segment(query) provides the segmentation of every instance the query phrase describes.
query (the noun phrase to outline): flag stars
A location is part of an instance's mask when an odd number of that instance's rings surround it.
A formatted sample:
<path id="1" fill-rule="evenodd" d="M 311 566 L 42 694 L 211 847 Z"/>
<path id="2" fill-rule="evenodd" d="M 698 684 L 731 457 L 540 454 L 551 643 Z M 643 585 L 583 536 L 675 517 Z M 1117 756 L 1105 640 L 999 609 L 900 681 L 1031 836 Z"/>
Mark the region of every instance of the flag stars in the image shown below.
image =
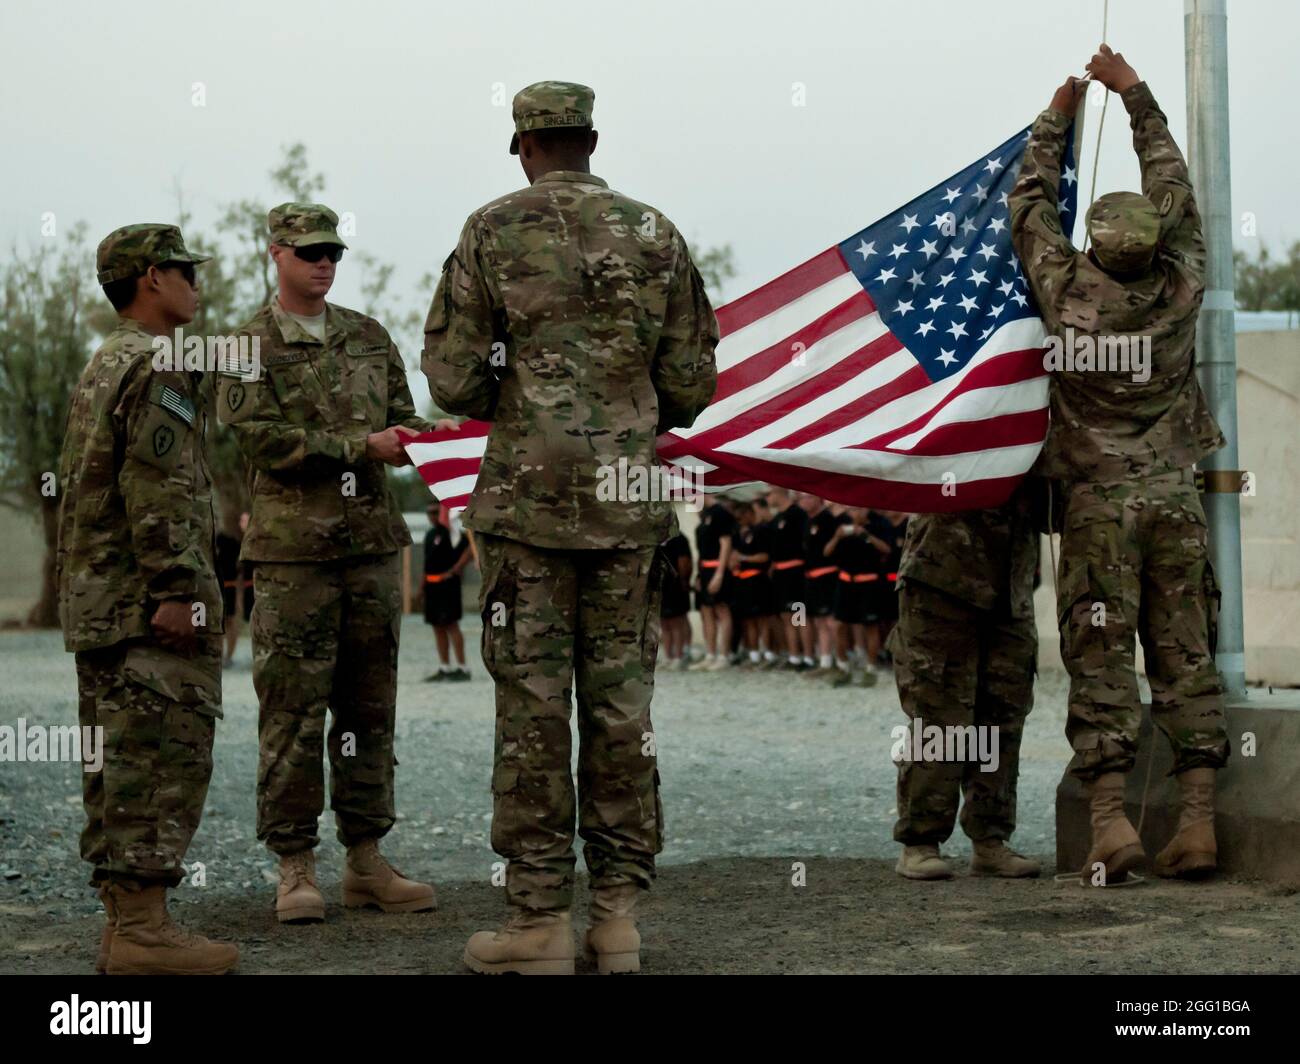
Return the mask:
<path id="1" fill-rule="evenodd" d="M 880 273 L 876 279 L 877 283 L 883 284 L 895 278 L 896 274 L 892 268 L 882 269 Z"/>
<path id="2" fill-rule="evenodd" d="M 893 244 L 890 255 L 896 259 L 907 253 L 908 249 L 905 244 Z"/>
<path id="3" fill-rule="evenodd" d="M 923 323 L 918 327 L 917 332 L 920 335 L 924 337 L 931 331 L 933 331 L 935 327 L 932 320 Z"/>
<path id="4" fill-rule="evenodd" d="M 999 317 L 1002 312 L 1005 308 L 1005 304 L 998 304 L 996 305 L 992 305 L 989 312 L 991 316 L 995 318 Z"/>
<path id="5" fill-rule="evenodd" d="M 961 222 L 961 229 L 964 236 L 968 236 L 978 230 L 978 228 L 968 217 Z"/>
<path id="6" fill-rule="evenodd" d="M 865 262 L 872 255 L 876 254 L 874 241 L 868 242 L 863 239 L 860 243 L 859 247 L 855 250 L 857 254 L 861 255 Z"/>
<path id="7" fill-rule="evenodd" d="M 972 310 L 976 307 L 976 300 L 969 296 L 964 296 L 959 302 L 959 304 L 966 313 Z"/>
<path id="8" fill-rule="evenodd" d="M 989 221 L 989 227 L 994 233 L 999 234 L 1002 232 L 1006 225 L 1003 219 L 995 217 Z"/>
<path id="9" fill-rule="evenodd" d="M 949 213 L 941 213 L 935 215 L 931 224 L 941 232 L 947 231 L 951 226 L 953 222 L 953 216 Z"/>
<path id="10" fill-rule="evenodd" d="M 998 196 L 997 201 L 1000 206 L 1004 207 L 1008 207 L 1008 194 L 1004 191 Z"/>
<path id="11" fill-rule="evenodd" d="M 905 214 L 900 225 L 910 236 L 911 230 L 919 226 L 917 215 L 911 215 Z"/>
<path id="12" fill-rule="evenodd" d="M 990 325 L 982 332 L 979 338 L 981 342 L 985 341 L 994 331 L 994 326 Z"/>
<path id="13" fill-rule="evenodd" d="M 913 303 L 910 301 L 899 301 L 895 308 L 895 313 L 902 317 L 913 310 Z"/>
<path id="14" fill-rule="evenodd" d="M 944 257 L 952 260 L 956 265 L 967 253 L 955 245 L 948 250 Z"/>
<path id="15" fill-rule="evenodd" d="M 1076 172 L 1073 167 L 1067 165 L 1063 173 L 1062 178 L 1067 184 L 1072 185 L 1077 181 L 1077 177 Z"/>
<path id="16" fill-rule="evenodd" d="M 937 244 L 923 239 L 920 251 L 926 255 L 927 260 L 934 255 L 938 254 Z"/>
<path id="17" fill-rule="evenodd" d="M 1027 298 L 1023 293 L 1017 292 L 1011 296 L 1011 299 L 1017 303 L 1022 308 L 1027 305 Z"/>
<path id="18" fill-rule="evenodd" d="M 946 190 L 944 197 L 945 201 L 950 204 L 960 197 L 961 193 L 960 189 L 952 189 L 950 188 Z"/>
<path id="19" fill-rule="evenodd" d="M 911 275 L 906 282 L 911 285 L 914 291 L 924 283 L 924 280 L 920 272 L 913 270 Z"/>
<path id="20" fill-rule="evenodd" d="M 954 351 L 941 348 L 941 354 L 937 356 L 937 360 L 947 366 L 951 365 L 957 361 Z"/>
<path id="21" fill-rule="evenodd" d="M 987 276 L 984 271 L 972 269 L 968 279 L 974 283 L 977 288 L 981 285 L 989 282 Z"/>
<path id="22" fill-rule="evenodd" d="M 982 244 L 979 250 L 976 254 L 980 255 L 986 260 L 996 257 L 996 250 L 994 246 L 989 244 Z"/>
<path id="23" fill-rule="evenodd" d="M 979 203 L 983 203 L 988 198 L 989 190 L 982 185 L 977 184 L 975 190 L 972 194 Z"/>
<path id="24" fill-rule="evenodd" d="M 1009 296 L 1014 286 L 1014 281 L 1008 280 L 997 286 L 998 290 L 1005 296 Z"/>
<path id="25" fill-rule="evenodd" d="M 954 339 L 966 335 L 966 330 L 964 325 L 959 322 L 953 322 L 946 331 L 952 335 Z"/>
<path id="26" fill-rule="evenodd" d="M 945 305 L 946 301 L 940 296 L 938 297 L 933 297 L 929 302 L 927 309 L 932 313 L 936 311 L 941 307 Z"/>
<path id="27" fill-rule="evenodd" d="M 954 279 L 955 275 L 952 273 L 945 273 L 940 276 L 936 282 L 936 285 L 941 288 L 945 287 L 949 283 Z"/>
<path id="28" fill-rule="evenodd" d="M 999 160 L 991 158 L 986 161 L 985 166 L 990 174 L 995 174 L 998 170 L 1002 169 L 1004 164 Z"/>

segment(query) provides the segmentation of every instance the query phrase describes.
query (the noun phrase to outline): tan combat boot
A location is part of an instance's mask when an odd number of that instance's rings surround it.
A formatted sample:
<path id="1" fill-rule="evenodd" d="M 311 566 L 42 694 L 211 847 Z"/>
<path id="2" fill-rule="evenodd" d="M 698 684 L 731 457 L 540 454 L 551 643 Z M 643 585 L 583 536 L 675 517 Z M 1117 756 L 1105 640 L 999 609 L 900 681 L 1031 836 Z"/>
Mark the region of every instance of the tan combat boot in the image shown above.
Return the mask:
<path id="1" fill-rule="evenodd" d="M 117 910 L 107 883 L 101 883 L 99 890 L 99 895 L 105 908 L 106 920 L 95 964 L 95 974 L 106 974 L 109 956 L 117 922 Z"/>
<path id="2" fill-rule="evenodd" d="M 355 908 L 373 905 L 388 913 L 398 913 L 431 911 L 437 908 L 434 886 L 407 879 L 386 860 L 379 851 L 377 839 L 370 839 L 348 849 L 343 879 L 343 897 L 345 906 Z"/>
<path id="3" fill-rule="evenodd" d="M 1125 773 L 1111 772 L 1099 776 L 1093 781 L 1090 790 L 1091 846 L 1084 868 L 1080 874 L 1085 884 L 1092 884 L 1097 863 L 1105 867 L 1104 881 L 1106 885 L 1125 881 L 1129 872 L 1145 861 L 1146 856 L 1137 833 L 1124 812 Z"/>
<path id="4" fill-rule="evenodd" d="M 592 890 L 589 912 L 590 926 L 584 937 L 584 957 L 588 962 L 596 964 L 600 974 L 634 973 L 640 970 L 640 936 L 636 926 L 635 909 L 643 888 L 635 884 L 620 884 Z"/>
<path id="5" fill-rule="evenodd" d="M 313 850 L 309 849 L 281 857 L 279 871 L 280 878 L 276 896 L 276 914 L 280 923 L 319 922 L 325 919 L 325 902 L 315 880 L 315 859 Z"/>
<path id="6" fill-rule="evenodd" d="M 464 952 L 464 963 L 473 971 L 483 974 L 513 973 L 539 975 L 573 975 L 575 952 L 569 910 L 539 911 L 517 908 L 502 929 L 496 932 L 479 932 L 470 937 Z"/>
<path id="7" fill-rule="evenodd" d="M 941 855 L 938 845 L 917 845 L 904 847 L 896 865 L 896 872 L 905 878 L 917 880 L 942 880 L 952 878 L 953 873 L 949 864 Z"/>
<path id="8" fill-rule="evenodd" d="M 118 913 L 106 966 L 107 975 L 220 975 L 235 967 L 239 958 L 238 948 L 231 944 L 214 942 L 178 927 L 171 919 L 166 908 L 165 887 L 161 885 L 134 885 L 114 882 L 108 888 Z"/>
<path id="9" fill-rule="evenodd" d="M 1215 768 L 1197 768 L 1187 770 L 1177 775 L 1181 793 L 1181 809 L 1176 833 L 1170 842 L 1155 858 L 1155 872 L 1162 877 L 1196 879 L 1210 876 L 1217 868 L 1217 850 L 1214 824 Z"/>
<path id="10" fill-rule="evenodd" d="M 1040 876 L 1041 868 L 1040 863 L 1019 854 L 1006 845 L 1004 841 L 996 839 L 972 841 L 973 852 L 969 870 L 972 876 L 990 876 L 1006 878 L 1033 878 Z"/>

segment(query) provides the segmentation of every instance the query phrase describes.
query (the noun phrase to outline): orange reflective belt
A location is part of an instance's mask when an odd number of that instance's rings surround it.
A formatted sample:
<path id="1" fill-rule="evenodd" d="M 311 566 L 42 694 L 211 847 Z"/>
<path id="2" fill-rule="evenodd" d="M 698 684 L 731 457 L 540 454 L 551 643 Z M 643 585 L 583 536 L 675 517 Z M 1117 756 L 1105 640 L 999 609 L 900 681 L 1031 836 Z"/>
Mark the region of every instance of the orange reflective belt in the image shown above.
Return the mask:
<path id="1" fill-rule="evenodd" d="M 859 583 L 876 581 L 880 576 L 876 573 L 869 573 L 851 574 L 847 572 L 841 571 L 839 577 L 840 581 Z"/>
<path id="2" fill-rule="evenodd" d="M 776 570 L 786 570 L 797 567 L 801 567 L 805 564 L 802 559 L 792 559 L 773 563 Z"/>
<path id="3" fill-rule="evenodd" d="M 454 574 L 448 573 L 443 574 L 426 574 L 425 579 L 427 583 L 438 583 L 448 579 L 451 579 Z"/>
<path id="4" fill-rule="evenodd" d="M 701 569 L 712 568 L 716 568 L 719 564 L 719 559 L 708 560 L 702 559 L 698 562 Z"/>
<path id="5" fill-rule="evenodd" d="M 763 570 L 759 569 L 736 570 L 733 575 L 740 579 L 747 579 L 762 574 Z"/>
<path id="6" fill-rule="evenodd" d="M 891 582 L 896 582 L 898 578 L 898 572 L 892 572 L 887 574 L 887 579 Z"/>
<path id="7" fill-rule="evenodd" d="M 806 578 L 813 579 L 821 577 L 838 571 L 838 566 L 825 566 L 810 571 L 806 573 Z"/>

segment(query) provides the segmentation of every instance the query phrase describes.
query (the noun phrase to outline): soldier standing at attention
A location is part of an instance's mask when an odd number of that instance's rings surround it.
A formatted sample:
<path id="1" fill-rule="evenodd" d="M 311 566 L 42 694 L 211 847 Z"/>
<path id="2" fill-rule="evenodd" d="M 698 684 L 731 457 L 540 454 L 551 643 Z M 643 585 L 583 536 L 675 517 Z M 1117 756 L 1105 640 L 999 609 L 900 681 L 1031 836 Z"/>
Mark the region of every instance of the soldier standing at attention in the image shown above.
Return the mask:
<path id="1" fill-rule="evenodd" d="M 1031 709 L 1037 649 L 1032 594 L 1039 539 L 1028 503 L 1028 488 L 1022 487 L 1003 508 L 947 514 L 919 514 L 910 519 L 898 572 L 899 618 L 889 640 L 900 701 L 913 728 L 940 727 L 997 729 L 997 764 L 987 772 L 967 742 L 962 760 L 910 760 L 911 737 L 898 764 L 896 840 L 904 845 L 895 870 L 908 879 L 948 879 L 953 873 L 938 847 L 952 835 L 961 801 L 961 826 L 973 845 L 970 874 L 1014 878 L 1039 876 L 1039 864 L 1016 853 L 1006 845 L 1015 828 L 1018 763 L 1024 720 Z"/>
<path id="2" fill-rule="evenodd" d="M 215 720 L 221 717 L 222 596 L 215 571 L 215 535 L 211 483 L 203 449 L 207 415 L 201 375 L 176 365 L 155 366 L 155 337 L 168 337 L 193 319 L 199 301 L 195 265 L 208 260 L 187 251 L 178 227 L 140 223 L 115 230 L 97 246 L 97 278 L 120 320 L 83 371 L 70 409 L 59 469 L 60 498 L 56 560 L 60 618 L 67 649 L 75 653 L 81 727 L 102 727 L 103 770 L 82 774 L 86 823 L 80 846 L 107 915 L 95 971 L 113 974 L 222 974 L 236 965 L 238 949 L 186 932 L 170 921 L 165 892 L 183 879 L 183 859 L 199 824 L 211 773 Z"/>
<path id="3" fill-rule="evenodd" d="M 648 478 L 656 474 L 655 438 L 670 427 L 689 427 L 715 392 L 717 325 L 700 278 L 678 229 L 657 210 L 619 194 L 590 173 L 589 158 L 596 146 L 590 87 L 543 81 L 522 90 L 513 100 L 516 152 L 530 184 L 471 213 L 444 270 L 427 318 L 423 367 L 440 408 L 494 422 L 478 480 L 462 522 L 476 533 L 482 574 L 483 659 L 497 686 L 492 848 L 508 860 L 505 891 L 512 914 L 500 932 L 478 932 L 467 942 L 464 961 L 477 972 L 574 972 L 570 911 L 573 889 L 575 796 L 571 771 L 570 700 L 576 686 L 579 727 L 579 828 L 591 877 L 592 901 L 585 951 L 602 973 L 640 970 L 634 906 L 654 876 L 655 856 L 662 848 L 662 814 L 650 711 L 663 575 L 656 547 L 677 529 L 669 501 L 605 499 L 600 489 L 619 464 Z"/>
<path id="4" fill-rule="evenodd" d="M 258 838 L 281 858 L 276 910 L 280 922 L 322 921 L 325 903 L 314 878 L 317 823 L 324 806 L 323 767 L 326 714 L 330 711 L 331 802 L 339 840 L 347 849 L 342 896 L 348 907 L 375 905 L 389 913 L 435 909 L 433 887 L 405 879 L 380 855 L 377 843 L 395 824 L 393 771 L 397 655 L 401 616 L 399 549 L 412 540 L 386 482 L 385 465 L 409 465 L 397 426 L 418 432 L 433 426 L 416 415 L 400 355 L 383 326 L 363 314 L 325 302 L 343 249 L 334 212 L 318 204 L 284 203 L 269 212 L 270 254 L 278 270 L 278 295 L 239 330 L 260 344 L 260 373 L 252 382 L 221 372 L 218 414 L 233 430 L 252 477 L 252 510 L 240 557 L 254 564 L 255 603 L 251 620 L 255 685 L 259 700 Z"/>
<path id="5" fill-rule="evenodd" d="M 1051 427 L 1039 470 L 1059 481 L 1065 509 L 1057 599 L 1063 654 L 1071 679 L 1067 734 L 1074 751 L 1072 770 L 1090 792 L 1092 838 L 1085 873 L 1103 864 L 1107 883 L 1118 881 L 1145 859 L 1139 837 L 1123 812 L 1125 777 L 1134 764 L 1141 715 L 1132 644 L 1136 633 L 1144 646 L 1154 719 L 1170 740 L 1183 801 L 1176 835 L 1154 861 L 1157 874 L 1190 878 L 1210 874 L 1216 866 L 1213 781 L 1229 755 L 1221 683 L 1215 666 L 1209 609 L 1216 592 L 1207 552 L 1207 526 L 1193 476 L 1193 464 L 1225 444 L 1199 386 L 1194 367 L 1194 333 L 1204 291 L 1206 250 L 1186 164 L 1149 89 L 1126 61 L 1103 44 L 1087 66 L 1097 81 L 1119 94 L 1129 112 L 1144 193 L 1111 193 L 1097 199 L 1086 217 L 1092 248 L 1086 255 L 1075 250 L 1058 217 L 1056 186 L 1065 138 L 1080 97 L 1077 80 L 1069 78 L 1034 124 L 1009 205 L 1014 245 L 1050 333 L 1105 352 L 1147 353 L 1145 372 L 1094 364 L 1052 372 L 1050 390 Z"/>

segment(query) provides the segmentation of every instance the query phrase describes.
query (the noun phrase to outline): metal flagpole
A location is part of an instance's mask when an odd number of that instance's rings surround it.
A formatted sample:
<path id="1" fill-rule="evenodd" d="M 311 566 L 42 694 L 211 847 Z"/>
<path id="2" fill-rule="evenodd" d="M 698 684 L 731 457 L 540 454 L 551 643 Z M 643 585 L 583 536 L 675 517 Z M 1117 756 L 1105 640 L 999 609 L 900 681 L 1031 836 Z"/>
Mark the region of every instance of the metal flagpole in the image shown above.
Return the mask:
<path id="1" fill-rule="evenodd" d="M 1245 695 L 1245 669 L 1240 512 L 1241 474 L 1238 470 L 1238 438 L 1227 70 L 1226 0 L 1185 0 L 1185 50 L 1189 166 L 1207 245 L 1206 290 L 1197 329 L 1197 363 L 1200 382 L 1212 412 L 1228 441 L 1226 446 L 1200 463 L 1206 474 L 1205 508 L 1209 529 L 1210 556 L 1222 591 L 1216 660 L 1229 697 Z"/>

